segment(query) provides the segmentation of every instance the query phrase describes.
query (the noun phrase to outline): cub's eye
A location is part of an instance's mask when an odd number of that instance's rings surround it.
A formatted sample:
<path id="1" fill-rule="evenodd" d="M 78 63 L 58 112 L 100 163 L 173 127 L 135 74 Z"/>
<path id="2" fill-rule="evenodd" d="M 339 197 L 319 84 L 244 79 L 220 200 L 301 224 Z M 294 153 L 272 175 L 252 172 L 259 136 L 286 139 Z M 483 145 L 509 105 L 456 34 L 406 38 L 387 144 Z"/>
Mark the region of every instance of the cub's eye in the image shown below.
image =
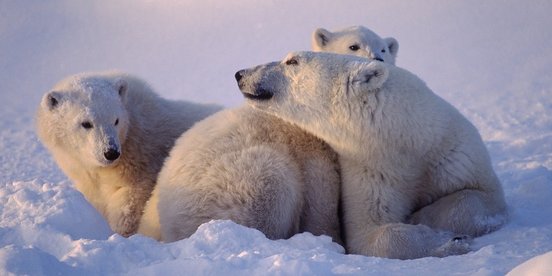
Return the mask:
<path id="1" fill-rule="evenodd" d="M 114 124 L 116 127 L 119 123 L 119 119 L 117 118 Z"/>
<path id="2" fill-rule="evenodd" d="M 92 123 L 91 123 L 87 121 L 84 122 L 83 123 L 82 121 L 81 126 L 86 129 L 90 129 L 94 127 L 93 126 Z"/>
<path id="3" fill-rule="evenodd" d="M 349 49 L 353 51 L 358 51 L 360 49 L 359 45 L 355 44 L 350 46 L 349 45 Z"/>
<path id="4" fill-rule="evenodd" d="M 381 52 L 384 53 L 387 51 L 384 49 L 382 49 Z"/>
<path id="5" fill-rule="evenodd" d="M 298 61 L 294 58 L 290 58 L 292 59 L 288 59 L 285 63 L 287 65 L 298 65 Z"/>

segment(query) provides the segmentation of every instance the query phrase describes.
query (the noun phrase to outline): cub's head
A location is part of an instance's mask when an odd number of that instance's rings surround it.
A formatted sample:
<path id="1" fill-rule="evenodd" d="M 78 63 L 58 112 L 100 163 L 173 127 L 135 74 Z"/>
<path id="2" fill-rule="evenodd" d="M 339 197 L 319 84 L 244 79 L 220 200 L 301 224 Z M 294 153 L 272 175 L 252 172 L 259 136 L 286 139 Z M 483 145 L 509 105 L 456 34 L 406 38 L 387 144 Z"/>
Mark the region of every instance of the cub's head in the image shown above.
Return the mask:
<path id="1" fill-rule="evenodd" d="M 391 37 L 383 39 L 372 31 L 362 26 L 354 26 L 335 32 L 331 32 L 322 28 L 315 30 L 312 35 L 312 47 L 313 51 L 322 52 L 331 52 L 341 54 L 346 54 L 360 56 L 380 61 L 391 64 L 395 64 L 395 60 L 397 56 L 399 45 L 397 40 Z"/>
<path id="2" fill-rule="evenodd" d="M 289 53 L 281 62 L 274 62 L 248 69 L 238 71 L 235 76 L 241 91 L 251 105 L 297 125 L 329 142 L 339 143 L 344 136 L 349 137 L 363 135 L 357 131 L 360 126 L 378 107 L 378 93 L 386 81 L 389 74 L 389 66 L 381 62 L 368 60 L 360 57 L 327 53 L 305 52 Z"/>
<path id="3" fill-rule="evenodd" d="M 59 158 L 67 158 L 66 163 L 76 159 L 89 166 L 111 166 L 119 159 L 123 151 L 122 145 L 126 138 L 129 123 L 129 119 L 125 104 L 128 86 L 123 74 L 79 74 L 67 78 L 58 83 L 54 88 L 43 96 L 37 115 L 37 128 L 40 139 L 59 161 Z"/>

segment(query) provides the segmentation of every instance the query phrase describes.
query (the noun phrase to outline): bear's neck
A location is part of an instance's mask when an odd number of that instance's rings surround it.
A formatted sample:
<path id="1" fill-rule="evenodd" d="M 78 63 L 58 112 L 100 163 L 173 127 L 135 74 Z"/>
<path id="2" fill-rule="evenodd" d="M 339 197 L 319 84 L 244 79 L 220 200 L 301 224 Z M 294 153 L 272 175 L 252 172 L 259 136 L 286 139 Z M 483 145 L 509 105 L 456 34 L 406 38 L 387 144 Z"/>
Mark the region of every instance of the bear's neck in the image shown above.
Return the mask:
<path id="1" fill-rule="evenodd" d="M 348 160 L 354 161 L 361 164 L 371 158 L 371 156 L 377 155 L 381 155 L 379 147 L 374 147 L 373 139 L 378 139 L 374 137 L 369 138 L 365 138 L 370 136 L 359 136 L 355 137 L 355 134 L 349 135 L 342 135 L 331 137 L 334 135 L 330 135 L 331 139 L 327 139 L 327 137 L 319 137 L 325 141 L 338 153 L 341 158 Z"/>

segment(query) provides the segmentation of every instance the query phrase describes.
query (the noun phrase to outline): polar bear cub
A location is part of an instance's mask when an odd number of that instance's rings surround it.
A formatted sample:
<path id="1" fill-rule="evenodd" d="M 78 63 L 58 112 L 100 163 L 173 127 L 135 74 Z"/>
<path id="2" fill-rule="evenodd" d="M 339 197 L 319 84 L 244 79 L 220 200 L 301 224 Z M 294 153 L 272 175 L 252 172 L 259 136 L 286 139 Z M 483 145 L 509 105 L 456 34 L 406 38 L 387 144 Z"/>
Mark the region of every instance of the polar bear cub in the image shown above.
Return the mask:
<path id="1" fill-rule="evenodd" d="M 52 154 L 58 165 L 90 203 L 105 217 L 113 231 L 125 236 L 133 235 L 137 230 L 144 206 L 154 187 L 157 176 L 165 158 L 177 138 L 197 121 L 204 118 L 220 109 L 216 106 L 166 100 L 161 98 L 143 81 L 133 76 L 118 72 L 81 73 L 68 77 L 56 84 L 52 90 L 44 95 L 38 109 L 36 121 L 39 138 Z"/>
<path id="2" fill-rule="evenodd" d="M 214 219 L 230 219 L 237 223 L 260 230 L 270 239 L 288 238 L 298 232 L 308 231 L 316 235 L 325 234 L 340 242 L 340 227 L 338 219 L 338 206 L 340 191 L 339 167 L 336 154 L 328 145 L 297 127 L 278 118 L 246 106 L 221 111 L 198 123 L 179 138 L 161 170 L 154 193 L 147 206 L 139 232 L 155 231 L 155 225 L 160 225 L 161 239 L 168 242 L 186 238 L 193 234 L 201 224 Z"/>
<path id="3" fill-rule="evenodd" d="M 405 259 L 466 253 L 469 249 L 468 238 L 462 235 L 478 236 L 498 229 L 507 219 L 506 206 L 501 185 L 493 170 L 488 153 L 476 128 L 452 106 L 432 92 L 418 77 L 403 69 L 377 61 L 372 61 L 349 55 L 339 55 L 327 53 L 299 52 L 290 54 L 281 62 L 276 62 L 241 71 L 240 89 L 252 106 L 297 125 L 327 142 L 338 153 L 341 166 L 343 217 L 345 244 L 349 253 Z"/>
<path id="4" fill-rule="evenodd" d="M 395 62 L 399 48 L 399 42 L 394 38 L 390 37 L 386 38 L 382 38 L 374 32 L 367 28 L 362 26 L 353 26 L 335 32 L 331 32 L 325 29 L 321 28 L 315 30 L 312 35 L 312 50 L 318 52 L 331 52 L 341 54 L 346 54 L 359 56 L 380 61 L 391 64 L 395 64 Z"/>

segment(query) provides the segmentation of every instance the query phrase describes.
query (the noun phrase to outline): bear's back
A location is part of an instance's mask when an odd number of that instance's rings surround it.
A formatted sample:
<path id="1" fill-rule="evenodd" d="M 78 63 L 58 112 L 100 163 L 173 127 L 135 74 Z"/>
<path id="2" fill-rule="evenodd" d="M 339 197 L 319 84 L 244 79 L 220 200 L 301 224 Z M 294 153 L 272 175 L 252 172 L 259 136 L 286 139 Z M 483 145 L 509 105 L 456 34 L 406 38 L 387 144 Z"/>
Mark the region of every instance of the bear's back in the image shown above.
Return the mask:
<path id="1" fill-rule="evenodd" d="M 216 155 L 241 150 L 245 147 L 250 147 L 258 145 L 269 144 L 287 148 L 293 157 L 303 160 L 308 156 L 316 154 L 327 156 L 330 151 L 333 159 L 333 153 L 327 144 L 297 127 L 286 122 L 276 117 L 254 109 L 248 106 L 244 106 L 236 109 L 224 110 L 200 122 L 181 137 L 176 143 L 174 151 L 179 154 L 196 154 L 203 157 L 211 154 Z M 182 161 L 188 160 L 183 157 Z"/>

